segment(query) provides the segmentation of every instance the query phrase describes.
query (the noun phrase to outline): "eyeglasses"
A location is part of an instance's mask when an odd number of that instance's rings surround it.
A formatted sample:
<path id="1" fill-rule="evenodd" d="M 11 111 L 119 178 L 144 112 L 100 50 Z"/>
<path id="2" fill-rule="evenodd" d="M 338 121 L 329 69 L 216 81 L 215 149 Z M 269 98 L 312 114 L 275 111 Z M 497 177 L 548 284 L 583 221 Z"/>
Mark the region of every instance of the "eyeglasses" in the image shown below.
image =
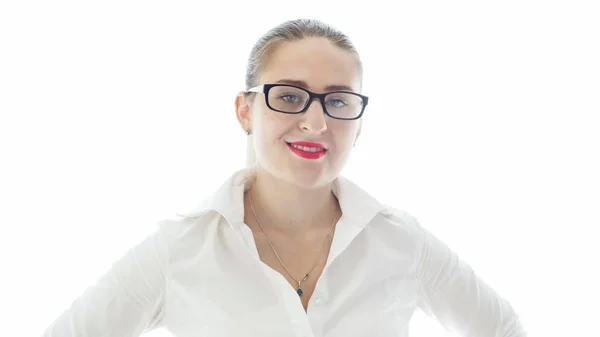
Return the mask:
<path id="1" fill-rule="evenodd" d="M 246 91 L 246 93 L 255 92 L 265 94 L 266 105 L 272 110 L 283 113 L 292 114 L 297 114 L 305 112 L 314 99 L 318 99 L 324 109 L 325 114 L 334 119 L 347 120 L 355 120 L 361 117 L 368 103 L 368 97 L 360 94 L 348 91 L 336 91 L 318 94 L 297 86 L 284 84 L 264 84 L 252 88 Z"/>

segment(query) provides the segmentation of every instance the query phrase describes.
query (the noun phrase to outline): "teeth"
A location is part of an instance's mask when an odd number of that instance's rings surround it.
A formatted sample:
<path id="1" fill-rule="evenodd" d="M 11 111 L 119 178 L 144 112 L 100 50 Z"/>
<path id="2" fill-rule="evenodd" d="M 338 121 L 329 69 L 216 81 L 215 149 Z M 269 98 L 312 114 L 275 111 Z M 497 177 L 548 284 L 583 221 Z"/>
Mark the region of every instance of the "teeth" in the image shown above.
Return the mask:
<path id="1" fill-rule="evenodd" d="M 289 144 L 293 147 L 307 152 L 320 152 L 324 151 L 323 149 L 319 148 L 310 147 L 298 146 L 294 144 Z"/>

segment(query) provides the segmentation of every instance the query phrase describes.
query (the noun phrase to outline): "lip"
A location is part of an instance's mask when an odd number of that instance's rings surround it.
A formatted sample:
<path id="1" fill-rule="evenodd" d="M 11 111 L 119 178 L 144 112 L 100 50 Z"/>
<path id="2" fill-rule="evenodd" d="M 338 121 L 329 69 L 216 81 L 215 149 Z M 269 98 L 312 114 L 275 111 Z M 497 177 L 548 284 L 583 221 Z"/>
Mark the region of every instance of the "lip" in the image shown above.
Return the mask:
<path id="1" fill-rule="evenodd" d="M 327 150 L 322 144 L 310 142 L 306 142 L 300 141 L 302 142 L 297 142 L 287 143 L 289 149 L 297 155 L 302 158 L 311 160 L 315 160 L 320 158 L 324 156 L 327 152 Z M 313 152 L 304 151 L 293 146 L 292 145 L 309 147 L 313 147 L 323 149 L 323 151 Z"/>

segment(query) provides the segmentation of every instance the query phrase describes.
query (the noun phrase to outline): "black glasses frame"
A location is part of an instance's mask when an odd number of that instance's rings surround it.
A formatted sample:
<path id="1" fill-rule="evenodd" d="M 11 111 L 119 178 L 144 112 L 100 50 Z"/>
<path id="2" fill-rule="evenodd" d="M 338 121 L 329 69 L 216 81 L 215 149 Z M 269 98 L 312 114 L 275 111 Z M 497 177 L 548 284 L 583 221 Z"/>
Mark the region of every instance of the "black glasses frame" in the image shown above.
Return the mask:
<path id="1" fill-rule="evenodd" d="M 302 87 L 288 84 L 264 84 L 248 89 L 245 94 L 249 94 L 253 92 L 258 93 L 264 93 L 266 104 L 271 110 L 287 114 L 298 114 L 303 113 L 307 110 L 314 99 L 318 99 L 322 106 L 324 113 L 331 118 L 341 120 L 356 120 L 362 117 L 363 114 L 368 103 L 368 97 L 351 91 L 335 91 L 323 93 L 320 94 L 312 92 Z M 309 97 L 304 108 L 297 112 L 291 112 L 279 110 L 272 107 L 269 102 L 269 92 L 272 88 L 281 86 L 290 87 L 299 89 L 307 93 Z M 351 94 L 360 97 L 362 100 L 362 108 L 357 117 L 347 118 L 342 118 L 331 115 L 327 110 L 325 103 L 325 97 L 331 94 L 335 94 L 336 93 L 342 93 Z"/>

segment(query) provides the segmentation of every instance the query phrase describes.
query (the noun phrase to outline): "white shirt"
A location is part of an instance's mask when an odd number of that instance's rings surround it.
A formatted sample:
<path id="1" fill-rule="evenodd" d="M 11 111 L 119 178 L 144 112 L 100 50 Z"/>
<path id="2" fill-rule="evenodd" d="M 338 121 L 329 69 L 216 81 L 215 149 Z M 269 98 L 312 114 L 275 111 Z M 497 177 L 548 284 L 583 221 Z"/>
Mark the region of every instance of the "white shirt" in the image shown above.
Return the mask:
<path id="1" fill-rule="evenodd" d="M 460 336 L 490 337 L 526 336 L 517 316 L 509 304 L 474 274 L 473 270 L 443 243 L 426 230 L 409 213 L 384 206 L 345 177 L 336 178 L 333 192 L 338 198 L 343 214 L 337 223 L 329 257 L 305 312 L 298 295 L 285 278 L 260 260 L 251 230 L 244 223 L 243 192 L 252 184 L 253 170 L 245 169 L 237 172 L 196 209 L 175 219 L 161 221 L 159 229 L 118 260 L 96 285 L 89 288 L 45 332 L 45 337 L 133 337 L 160 326 L 164 327 L 177 337 L 231 337 L 246 336 L 269 337 L 375 337 L 408 336 L 407 325 L 418 307 Z"/>

